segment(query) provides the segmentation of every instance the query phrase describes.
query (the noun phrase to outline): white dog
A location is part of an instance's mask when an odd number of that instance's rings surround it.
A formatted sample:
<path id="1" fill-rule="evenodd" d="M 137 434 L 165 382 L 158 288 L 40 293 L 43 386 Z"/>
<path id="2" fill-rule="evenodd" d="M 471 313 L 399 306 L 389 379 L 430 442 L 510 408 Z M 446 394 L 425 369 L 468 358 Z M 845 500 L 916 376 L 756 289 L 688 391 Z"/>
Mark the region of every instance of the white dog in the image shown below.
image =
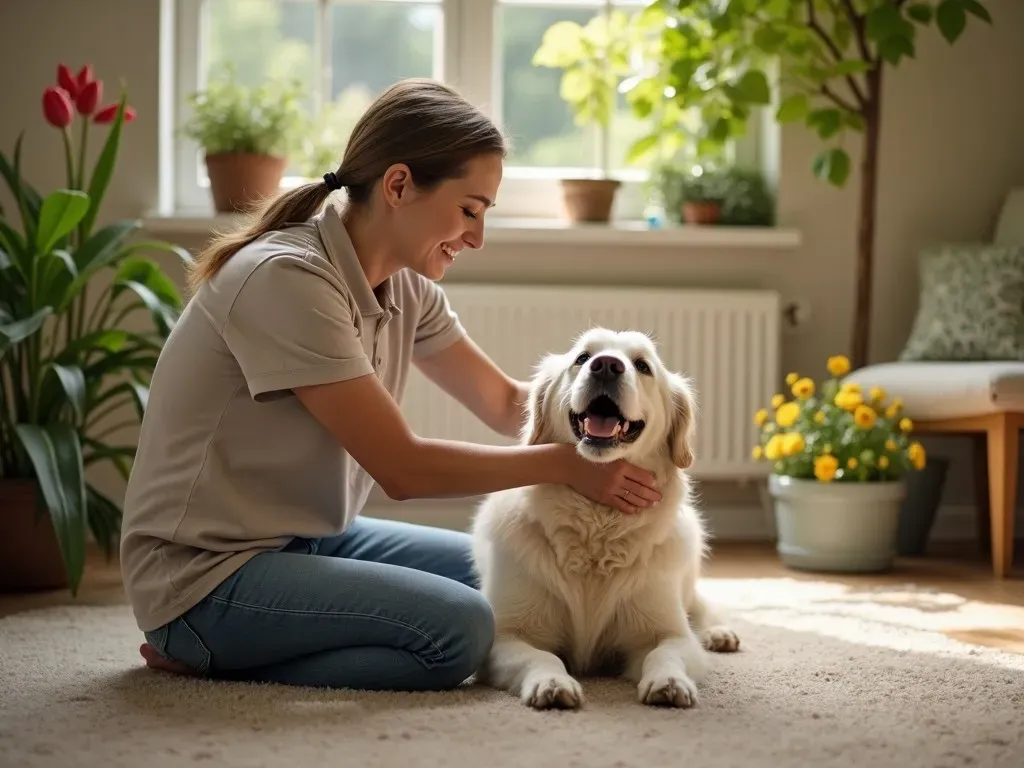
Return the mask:
<path id="1" fill-rule="evenodd" d="M 538 708 L 579 708 L 585 700 L 576 677 L 591 674 L 623 674 L 638 685 L 638 699 L 645 704 L 690 707 L 697 703 L 696 682 L 710 666 L 707 651 L 736 651 L 740 641 L 732 630 L 717 624 L 696 588 L 707 547 L 703 521 L 691 504 L 689 483 L 683 471 L 693 463 L 691 437 L 695 406 L 688 379 L 665 368 L 647 335 L 598 328 L 585 332 L 569 352 L 544 357 L 533 380 L 523 439 L 526 444 L 557 442 L 575 444 L 581 455 L 598 463 L 622 458 L 653 473 L 663 500 L 632 515 L 595 503 L 566 486 L 535 486 L 491 494 L 480 506 L 473 525 L 474 555 L 483 593 L 495 610 L 497 635 L 488 659 L 478 673 L 478 682 L 515 693 L 526 705 Z"/>

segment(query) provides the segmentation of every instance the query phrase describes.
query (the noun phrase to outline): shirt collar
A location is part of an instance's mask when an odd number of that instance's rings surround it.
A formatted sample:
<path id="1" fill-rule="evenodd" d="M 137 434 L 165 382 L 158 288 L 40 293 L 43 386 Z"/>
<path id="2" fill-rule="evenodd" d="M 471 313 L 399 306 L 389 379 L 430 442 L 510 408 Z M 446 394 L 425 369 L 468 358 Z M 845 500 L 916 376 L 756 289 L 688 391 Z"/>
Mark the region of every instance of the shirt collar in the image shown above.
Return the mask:
<path id="1" fill-rule="evenodd" d="M 343 207 L 339 200 L 330 200 L 322 212 L 315 219 L 317 229 L 330 259 L 338 269 L 352 292 L 360 313 L 365 316 L 378 315 L 387 310 L 392 315 L 400 314 L 400 309 L 394 301 L 394 277 L 387 278 L 383 285 L 383 301 L 379 302 L 365 275 L 343 221 Z"/>

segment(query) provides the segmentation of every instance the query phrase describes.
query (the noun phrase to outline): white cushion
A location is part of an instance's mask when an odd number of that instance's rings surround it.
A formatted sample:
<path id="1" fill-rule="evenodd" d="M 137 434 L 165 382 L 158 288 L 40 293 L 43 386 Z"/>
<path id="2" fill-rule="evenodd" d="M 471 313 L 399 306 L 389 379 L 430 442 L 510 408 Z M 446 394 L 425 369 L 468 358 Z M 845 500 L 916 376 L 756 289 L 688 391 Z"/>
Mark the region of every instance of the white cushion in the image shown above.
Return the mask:
<path id="1" fill-rule="evenodd" d="M 885 390 L 888 398 L 901 397 L 904 405 L 904 414 L 913 420 L 935 420 L 956 418 L 1010 411 L 1024 411 L 1024 362 L 1001 361 L 967 362 L 929 362 L 896 362 L 871 365 L 850 373 L 844 380 L 857 383 L 865 393 L 873 386 L 878 386 Z"/>

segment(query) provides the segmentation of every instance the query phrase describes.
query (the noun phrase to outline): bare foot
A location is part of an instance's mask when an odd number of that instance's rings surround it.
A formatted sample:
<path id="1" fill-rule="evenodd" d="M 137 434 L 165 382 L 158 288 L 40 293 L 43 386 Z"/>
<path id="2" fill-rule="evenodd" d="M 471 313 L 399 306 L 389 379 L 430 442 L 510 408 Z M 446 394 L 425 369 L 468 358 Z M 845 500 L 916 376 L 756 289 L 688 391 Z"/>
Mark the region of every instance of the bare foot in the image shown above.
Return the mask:
<path id="1" fill-rule="evenodd" d="M 180 662 L 168 660 L 161 656 L 150 643 L 145 643 L 140 646 L 140 653 L 145 660 L 149 668 L 168 672 L 181 675 L 193 676 L 197 674 L 195 670 Z"/>

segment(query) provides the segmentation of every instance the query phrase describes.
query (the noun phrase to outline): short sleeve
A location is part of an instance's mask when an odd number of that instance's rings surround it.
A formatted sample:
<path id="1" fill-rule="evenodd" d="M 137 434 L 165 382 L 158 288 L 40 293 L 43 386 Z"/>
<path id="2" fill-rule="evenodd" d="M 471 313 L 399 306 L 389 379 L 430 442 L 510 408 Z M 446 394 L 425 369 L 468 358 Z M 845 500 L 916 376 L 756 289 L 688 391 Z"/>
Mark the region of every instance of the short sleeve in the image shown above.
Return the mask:
<path id="1" fill-rule="evenodd" d="M 279 256 L 264 261 L 246 279 L 232 305 L 224 327 L 225 341 L 240 365 L 251 395 L 255 399 L 272 392 L 354 378 L 373 373 L 373 368 L 360 339 L 348 293 L 339 279 L 327 271 L 298 257 Z"/>
<path id="2" fill-rule="evenodd" d="M 420 299 L 420 313 L 414 339 L 414 357 L 426 357 L 441 351 L 466 335 L 465 330 L 442 289 L 435 282 L 418 275 L 419 279 Z"/>

